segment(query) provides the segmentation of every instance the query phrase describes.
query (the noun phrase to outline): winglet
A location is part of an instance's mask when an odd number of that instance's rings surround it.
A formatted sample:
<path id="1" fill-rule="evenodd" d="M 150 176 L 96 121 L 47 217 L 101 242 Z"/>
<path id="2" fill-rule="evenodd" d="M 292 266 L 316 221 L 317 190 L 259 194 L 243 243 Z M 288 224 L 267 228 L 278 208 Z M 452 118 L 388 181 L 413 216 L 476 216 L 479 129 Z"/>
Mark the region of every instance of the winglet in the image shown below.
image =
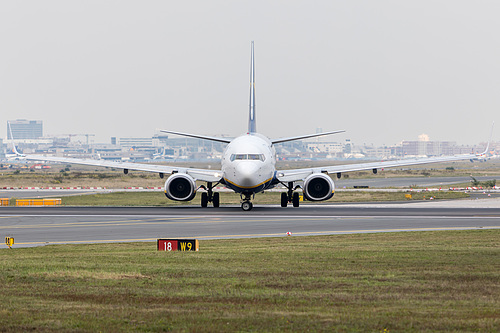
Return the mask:
<path id="1" fill-rule="evenodd" d="M 256 129 L 255 108 L 255 77 L 254 54 L 254 41 L 252 41 L 251 44 L 251 56 L 250 79 L 250 97 L 249 110 L 249 114 L 248 133 L 256 133 Z"/>
<path id="2" fill-rule="evenodd" d="M 9 132 L 13 148 L 13 152 L 19 157 L 25 157 L 26 155 L 19 153 L 15 145 L 13 136 L 10 122 L 6 122 L 8 123 Z"/>
<path id="3" fill-rule="evenodd" d="M 487 145 L 483 153 L 478 154 L 479 156 L 484 155 L 486 155 L 488 153 L 490 144 L 492 139 L 494 124 L 494 122 L 493 122 L 491 127 L 489 139 L 487 143 Z"/>

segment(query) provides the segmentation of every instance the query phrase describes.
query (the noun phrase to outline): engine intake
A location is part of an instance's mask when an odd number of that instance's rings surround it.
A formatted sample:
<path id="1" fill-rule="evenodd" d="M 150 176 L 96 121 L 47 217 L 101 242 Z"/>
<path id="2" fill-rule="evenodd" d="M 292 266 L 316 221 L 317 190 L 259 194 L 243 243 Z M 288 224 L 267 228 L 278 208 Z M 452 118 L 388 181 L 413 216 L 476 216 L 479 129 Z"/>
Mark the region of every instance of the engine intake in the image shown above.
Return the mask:
<path id="1" fill-rule="evenodd" d="M 333 196 L 335 187 L 332 179 L 328 175 L 321 173 L 315 173 L 308 176 L 304 181 L 304 195 L 307 200 L 314 201 L 321 201 L 330 199 Z"/>
<path id="2" fill-rule="evenodd" d="M 172 175 L 166 180 L 165 185 L 165 194 L 169 199 L 179 201 L 190 201 L 195 197 L 196 193 L 196 182 L 191 176 L 187 174 L 178 173 L 173 175 Z"/>

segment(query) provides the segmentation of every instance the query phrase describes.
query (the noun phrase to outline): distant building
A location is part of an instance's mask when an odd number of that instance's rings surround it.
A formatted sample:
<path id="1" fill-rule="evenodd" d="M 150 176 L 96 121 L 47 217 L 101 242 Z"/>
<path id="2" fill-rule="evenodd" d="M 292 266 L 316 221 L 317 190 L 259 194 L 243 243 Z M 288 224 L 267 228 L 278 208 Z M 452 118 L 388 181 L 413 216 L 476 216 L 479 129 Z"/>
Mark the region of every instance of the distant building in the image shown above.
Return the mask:
<path id="1" fill-rule="evenodd" d="M 162 133 L 160 134 L 155 134 L 153 137 L 153 142 L 158 142 L 158 146 L 168 146 L 168 142 L 169 138 L 168 135 Z"/>
<path id="2" fill-rule="evenodd" d="M 119 139 L 119 143 L 122 147 L 126 148 L 141 147 L 153 147 L 153 140 L 150 136 L 150 138 L 121 138 Z"/>
<path id="3" fill-rule="evenodd" d="M 344 147 L 344 153 L 347 154 L 351 154 L 353 150 L 353 146 L 351 141 L 350 139 L 346 139 L 346 141 Z"/>
<path id="4" fill-rule="evenodd" d="M 20 140 L 25 139 L 40 139 L 43 135 L 43 122 L 40 120 L 31 120 L 20 119 L 16 120 L 12 120 L 8 121 L 7 126 L 7 137 L 9 140 L 12 139 Z M 9 122 L 10 126 L 11 130 L 9 128 Z M 12 130 L 12 136 L 10 135 Z"/>
<path id="5" fill-rule="evenodd" d="M 444 141 L 402 141 L 402 152 L 405 157 L 409 155 L 414 156 L 429 156 L 452 155 L 455 153 L 456 142 Z"/>
<path id="6" fill-rule="evenodd" d="M 5 157 L 5 149 L 3 143 L 3 139 L 0 138 L 0 159 L 4 159 Z"/>
<path id="7" fill-rule="evenodd" d="M 307 143 L 307 149 L 312 152 L 320 153 L 335 154 L 342 152 L 344 147 L 341 143 L 331 142 L 310 142 L 312 143 Z"/>

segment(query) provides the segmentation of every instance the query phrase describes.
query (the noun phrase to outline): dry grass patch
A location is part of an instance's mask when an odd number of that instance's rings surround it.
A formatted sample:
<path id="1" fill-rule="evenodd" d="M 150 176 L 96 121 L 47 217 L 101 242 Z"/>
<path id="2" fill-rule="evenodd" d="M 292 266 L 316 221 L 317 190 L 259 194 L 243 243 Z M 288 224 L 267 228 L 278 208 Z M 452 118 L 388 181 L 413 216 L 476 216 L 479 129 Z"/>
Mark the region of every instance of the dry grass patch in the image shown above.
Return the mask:
<path id="1" fill-rule="evenodd" d="M 132 273 L 124 274 L 109 272 L 101 272 L 79 271 L 57 271 L 53 272 L 46 272 L 35 274 L 38 278 L 45 279 L 86 279 L 109 280 L 113 280 L 136 279 L 150 279 L 151 277 L 146 276 L 139 273 Z"/>

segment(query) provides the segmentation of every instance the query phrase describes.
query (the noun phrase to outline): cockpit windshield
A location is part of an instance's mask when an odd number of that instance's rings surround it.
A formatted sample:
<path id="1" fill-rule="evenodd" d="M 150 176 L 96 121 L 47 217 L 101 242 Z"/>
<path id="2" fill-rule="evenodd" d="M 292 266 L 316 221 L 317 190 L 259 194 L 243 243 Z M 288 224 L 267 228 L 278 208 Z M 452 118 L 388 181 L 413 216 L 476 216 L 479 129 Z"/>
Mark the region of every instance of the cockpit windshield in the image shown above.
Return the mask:
<path id="1" fill-rule="evenodd" d="M 263 161 L 265 160 L 265 156 L 262 154 L 232 154 L 230 158 L 230 161 L 241 160 L 248 160 Z"/>

